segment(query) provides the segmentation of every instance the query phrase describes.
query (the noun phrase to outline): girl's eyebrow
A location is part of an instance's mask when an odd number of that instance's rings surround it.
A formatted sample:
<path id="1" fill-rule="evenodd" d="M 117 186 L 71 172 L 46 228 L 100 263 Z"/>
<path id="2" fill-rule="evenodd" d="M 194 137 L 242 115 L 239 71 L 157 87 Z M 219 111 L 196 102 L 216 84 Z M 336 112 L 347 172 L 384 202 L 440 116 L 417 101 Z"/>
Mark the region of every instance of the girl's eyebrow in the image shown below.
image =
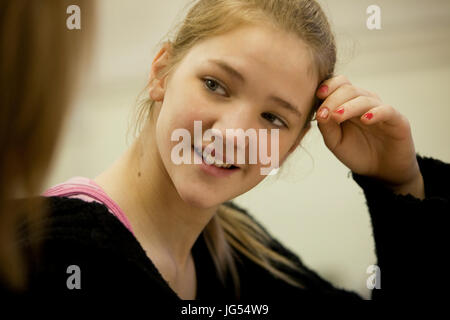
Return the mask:
<path id="1" fill-rule="evenodd" d="M 208 59 L 207 62 L 212 63 L 216 65 L 226 72 L 231 76 L 235 78 L 241 82 L 244 83 L 246 82 L 245 77 L 238 71 L 226 62 L 222 60 L 218 59 Z M 297 116 L 301 118 L 302 117 L 302 113 L 295 106 L 281 98 L 276 96 L 270 95 L 268 99 L 276 103 L 283 108 L 284 108 L 293 113 Z"/>
<path id="2" fill-rule="evenodd" d="M 276 96 L 271 96 L 273 95 L 269 96 L 269 99 L 276 103 L 280 106 L 295 114 L 297 117 L 301 118 L 302 116 L 302 114 L 298 109 L 288 102 Z"/>
<path id="3" fill-rule="evenodd" d="M 239 80 L 240 82 L 245 83 L 246 81 L 244 77 L 241 73 L 231 66 L 226 62 L 222 60 L 216 59 L 209 59 L 208 62 L 210 62 L 220 67 L 221 68 L 230 75 L 235 78 Z"/>

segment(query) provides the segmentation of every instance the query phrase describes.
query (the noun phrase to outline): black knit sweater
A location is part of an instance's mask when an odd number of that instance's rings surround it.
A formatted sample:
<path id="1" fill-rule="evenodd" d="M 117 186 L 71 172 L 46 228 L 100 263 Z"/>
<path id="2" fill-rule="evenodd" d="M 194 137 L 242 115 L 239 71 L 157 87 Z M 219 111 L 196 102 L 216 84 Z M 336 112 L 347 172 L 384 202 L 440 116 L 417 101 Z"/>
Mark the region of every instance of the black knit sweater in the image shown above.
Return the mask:
<path id="1" fill-rule="evenodd" d="M 28 295 L 56 294 L 60 296 L 127 296 L 137 293 L 148 301 L 180 301 L 179 297 L 168 285 L 138 242 L 125 226 L 101 204 L 85 202 L 79 199 L 52 197 L 48 199 L 51 210 L 45 219 L 45 226 L 42 250 L 38 260 L 30 260 L 31 265 Z M 381 289 L 372 289 L 372 299 L 383 300 L 414 298 L 442 297 L 442 289 L 448 288 L 448 276 L 446 272 L 447 232 L 450 209 L 450 165 L 438 160 L 417 155 L 418 162 L 425 183 L 425 199 L 421 200 L 409 195 L 396 195 L 371 178 L 352 173 L 353 180 L 364 190 L 372 223 L 377 260 L 373 262 L 379 266 L 381 273 Z M 305 284 L 305 289 L 296 288 L 277 278 L 241 254 L 237 262 L 241 285 L 241 301 L 273 301 L 282 299 L 303 301 L 307 298 L 357 300 L 362 299 L 357 293 L 337 288 L 304 265 L 300 258 L 281 244 L 273 237 L 272 247 L 299 265 L 298 271 L 285 270 Z M 192 250 L 198 280 L 197 301 L 232 301 L 234 296 L 232 281 L 228 278 L 227 285 L 223 286 L 217 276 L 215 268 L 202 234 L 196 241 Z M 81 289 L 69 290 L 66 283 L 69 276 L 66 269 L 71 265 L 79 266 L 81 273 Z M 232 203 L 227 202 L 232 206 L 254 219 L 248 212 Z M 22 247 L 27 248 L 27 241 L 22 238 Z"/>

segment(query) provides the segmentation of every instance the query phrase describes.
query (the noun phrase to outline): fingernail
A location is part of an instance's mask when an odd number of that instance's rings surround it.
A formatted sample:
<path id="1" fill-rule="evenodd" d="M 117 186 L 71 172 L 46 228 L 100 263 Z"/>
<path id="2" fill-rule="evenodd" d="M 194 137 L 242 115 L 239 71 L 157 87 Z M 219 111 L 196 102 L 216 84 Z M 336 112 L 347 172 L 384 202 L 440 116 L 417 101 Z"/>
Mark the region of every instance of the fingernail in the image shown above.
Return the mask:
<path id="1" fill-rule="evenodd" d="M 369 120 L 373 118 L 373 113 L 366 113 L 364 116 L 365 118 Z"/>
<path id="2" fill-rule="evenodd" d="M 319 112 L 319 117 L 324 118 L 322 119 L 326 119 L 329 113 L 329 111 L 327 107 L 323 107 Z"/>
<path id="3" fill-rule="evenodd" d="M 322 93 L 326 93 L 328 91 L 328 87 L 327 85 L 323 85 L 319 87 L 319 92 Z"/>
<path id="4" fill-rule="evenodd" d="M 334 111 L 335 113 L 342 114 L 344 113 L 344 108 L 342 107 Z"/>

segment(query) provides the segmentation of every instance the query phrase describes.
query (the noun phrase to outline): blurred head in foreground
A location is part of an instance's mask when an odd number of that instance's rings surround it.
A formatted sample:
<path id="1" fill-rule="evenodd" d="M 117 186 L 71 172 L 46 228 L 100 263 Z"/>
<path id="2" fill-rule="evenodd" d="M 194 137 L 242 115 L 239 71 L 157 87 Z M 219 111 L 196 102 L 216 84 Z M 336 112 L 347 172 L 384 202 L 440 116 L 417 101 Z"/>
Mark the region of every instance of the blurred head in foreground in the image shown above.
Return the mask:
<path id="1" fill-rule="evenodd" d="M 92 40 L 93 1 L 83 0 L 38 0 L 1 0 L 0 5 L 0 281 L 13 288 L 20 289 L 26 285 L 26 264 L 17 245 L 19 221 L 29 222 L 29 233 L 37 232 L 32 221 L 38 221 L 45 211 L 43 203 L 36 197 L 24 207 L 17 207 L 11 200 L 15 198 L 27 198 L 38 194 L 48 172 L 63 123 L 69 107 L 71 98 L 79 79 L 81 62 L 88 58 Z M 68 27 L 79 22 L 80 29 Z"/>

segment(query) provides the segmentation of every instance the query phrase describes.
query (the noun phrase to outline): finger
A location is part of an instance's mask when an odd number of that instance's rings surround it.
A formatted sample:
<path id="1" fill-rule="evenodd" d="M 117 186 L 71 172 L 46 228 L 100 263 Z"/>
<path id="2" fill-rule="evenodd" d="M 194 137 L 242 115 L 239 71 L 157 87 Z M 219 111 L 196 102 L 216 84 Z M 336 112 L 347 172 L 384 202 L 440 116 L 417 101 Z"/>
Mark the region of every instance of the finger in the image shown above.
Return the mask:
<path id="1" fill-rule="evenodd" d="M 349 101 L 360 96 L 369 96 L 368 92 L 361 88 L 356 87 L 352 85 L 345 84 L 337 89 L 322 102 L 321 106 L 318 111 L 320 112 L 320 108 L 327 107 L 333 114 L 336 110 L 341 113 L 343 112 L 342 106 Z M 377 101 L 379 102 L 371 106 L 373 106 L 381 104 L 381 101 Z"/>
<path id="2" fill-rule="evenodd" d="M 369 125 L 373 125 L 373 124 L 382 122 L 385 124 L 393 126 L 399 126 L 405 124 L 405 117 L 399 113 L 396 109 L 389 105 L 380 105 L 369 110 L 363 114 L 360 118 L 363 123 Z"/>
<path id="3" fill-rule="evenodd" d="M 369 96 L 371 96 L 380 100 L 381 102 L 381 100 L 380 96 L 376 93 L 368 90 L 366 90 Z"/>
<path id="4" fill-rule="evenodd" d="M 317 122 L 319 130 L 320 131 L 324 141 L 325 145 L 332 151 L 337 147 L 341 140 L 342 136 L 342 129 L 340 125 L 334 121 L 329 121 L 319 120 L 319 116 L 318 118 L 318 122 Z"/>
<path id="5" fill-rule="evenodd" d="M 322 82 L 317 91 L 316 92 L 317 97 L 322 100 L 324 99 L 337 89 L 339 87 L 345 84 L 351 85 L 351 83 L 346 77 L 342 75 L 338 75 L 338 76 L 333 77 Z"/>
<path id="6" fill-rule="evenodd" d="M 351 118 L 358 117 L 372 109 L 380 105 L 380 101 L 378 99 L 368 96 L 359 96 L 346 102 L 331 112 L 330 117 L 334 121 L 339 124 Z"/>

